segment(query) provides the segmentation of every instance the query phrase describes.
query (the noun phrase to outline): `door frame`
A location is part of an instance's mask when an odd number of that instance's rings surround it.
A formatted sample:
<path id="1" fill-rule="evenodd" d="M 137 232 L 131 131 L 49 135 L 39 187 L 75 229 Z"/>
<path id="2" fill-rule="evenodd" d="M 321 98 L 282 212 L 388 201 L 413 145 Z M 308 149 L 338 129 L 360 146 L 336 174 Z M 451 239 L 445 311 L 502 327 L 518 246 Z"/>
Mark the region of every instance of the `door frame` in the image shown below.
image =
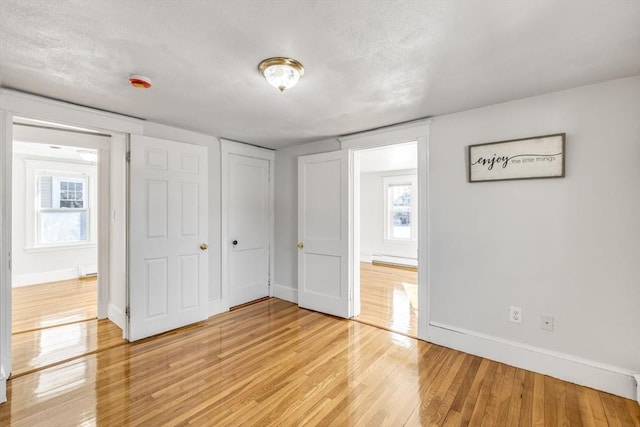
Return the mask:
<path id="1" fill-rule="evenodd" d="M 418 338 L 429 342 L 430 334 L 430 274 L 431 268 L 428 268 L 430 231 L 428 171 L 429 134 L 431 119 L 425 119 L 408 123 L 346 136 L 338 138 L 342 149 L 360 150 L 400 144 L 412 141 L 417 141 L 418 161 L 418 190 L 420 194 L 418 201 Z M 360 259 L 359 244 L 352 245 L 354 263 Z M 354 292 L 359 292 L 359 282 L 354 285 Z M 358 167 L 356 154 L 356 160 L 352 165 L 352 169 Z M 354 196 L 352 192 L 350 202 L 354 207 Z M 354 171 L 353 180 L 359 179 Z M 353 216 L 357 213 L 352 208 Z M 359 233 L 353 229 L 352 233 Z M 354 298 L 360 295 L 355 294 Z"/>
<path id="2" fill-rule="evenodd" d="M 0 164 L 4 169 L 4 174 L 0 174 L 0 352 L 0 403 L 6 402 L 6 382 L 12 370 L 11 349 L 12 284 L 10 264 L 10 257 L 12 245 L 12 157 L 13 134 L 12 129 L 14 117 L 22 117 L 49 122 L 98 130 L 114 135 L 119 134 L 123 137 L 129 133 L 143 134 L 143 124 L 140 120 L 53 100 L 8 89 L 0 89 Z M 109 187 L 109 182 L 104 180 L 109 171 L 110 160 L 107 150 L 100 150 L 101 158 L 98 163 L 98 176 L 102 183 L 98 192 L 101 198 L 99 218 L 99 274 L 104 274 L 108 276 L 110 268 L 109 263 L 109 230 L 111 214 Z M 107 301 L 99 301 L 99 318 L 107 317 L 107 307 L 110 290 L 106 287 L 99 292 L 99 298 Z"/>
<path id="3" fill-rule="evenodd" d="M 221 267 L 221 296 L 226 311 L 230 308 L 229 297 L 230 290 L 229 283 L 230 237 L 228 232 L 229 214 L 228 210 L 230 171 L 230 155 L 235 154 L 269 161 L 269 277 L 268 282 L 269 289 L 268 294 L 271 298 L 274 294 L 271 277 L 272 278 L 274 270 L 273 244 L 275 234 L 274 195 L 274 179 L 275 151 L 273 150 L 230 140 L 220 139 L 221 161 L 221 242 L 220 241 L 222 258 Z"/>

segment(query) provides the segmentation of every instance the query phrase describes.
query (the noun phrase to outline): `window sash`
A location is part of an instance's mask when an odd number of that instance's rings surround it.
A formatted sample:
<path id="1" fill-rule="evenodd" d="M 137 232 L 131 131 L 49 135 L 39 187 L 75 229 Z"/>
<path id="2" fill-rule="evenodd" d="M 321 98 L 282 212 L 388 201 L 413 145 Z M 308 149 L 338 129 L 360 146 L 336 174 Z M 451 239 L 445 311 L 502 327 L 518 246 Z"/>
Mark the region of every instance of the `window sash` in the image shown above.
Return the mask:
<path id="1" fill-rule="evenodd" d="M 86 243 L 90 241 L 88 186 L 88 178 L 84 176 L 70 176 L 50 174 L 41 174 L 37 177 L 38 189 L 38 200 L 36 204 L 36 247 L 43 247 L 82 243 Z"/>
<path id="2" fill-rule="evenodd" d="M 398 242 L 410 242 L 417 241 L 417 217 L 416 186 L 417 181 L 416 176 L 392 176 L 383 178 L 384 214 L 384 240 Z M 402 193 L 408 193 L 405 197 Z"/>

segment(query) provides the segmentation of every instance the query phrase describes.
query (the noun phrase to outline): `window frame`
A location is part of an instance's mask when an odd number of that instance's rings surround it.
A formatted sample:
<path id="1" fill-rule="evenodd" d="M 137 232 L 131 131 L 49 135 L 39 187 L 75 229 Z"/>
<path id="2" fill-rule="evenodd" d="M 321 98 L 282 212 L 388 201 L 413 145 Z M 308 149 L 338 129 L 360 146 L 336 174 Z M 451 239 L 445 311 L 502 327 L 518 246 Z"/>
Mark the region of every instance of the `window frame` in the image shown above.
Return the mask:
<path id="1" fill-rule="evenodd" d="M 34 253 L 65 250 L 71 250 L 83 248 L 97 247 L 97 238 L 99 230 L 97 228 L 97 170 L 92 169 L 93 165 L 82 162 L 78 162 L 54 159 L 42 159 L 26 157 L 22 160 L 24 164 L 25 181 L 25 221 L 24 226 L 25 240 L 24 252 L 29 253 Z M 87 178 L 87 229 L 87 240 L 46 244 L 39 245 L 39 225 L 40 219 L 38 214 L 40 201 L 39 188 L 39 175 L 58 175 L 62 177 L 81 178 Z"/>
<path id="2" fill-rule="evenodd" d="M 90 178 L 84 174 L 80 173 L 73 173 L 68 171 L 62 172 L 55 172 L 43 170 L 37 170 L 35 173 L 36 192 L 35 221 L 35 235 L 34 248 L 49 248 L 53 247 L 85 245 L 91 243 L 90 190 Z M 86 237 L 84 240 L 77 240 L 50 242 L 44 242 L 43 236 L 42 217 L 42 212 L 84 212 L 85 216 L 84 233 Z M 74 208 L 60 207 L 61 184 L 64 182 L 82 183 L 82 194 L 83 208 Z M 42 190 L 41 181 L 42 177 L 51 177 L 51 208 L 42 207 Z"/>
<path id="3" fill-rule="evenodd" d="M 413 243 L 417 242 L 417 220 L 418 216 L 417 189 L 417 175 L 397 175 L 383 177 L 382 181 L 383 199 L 383 234 L 383 239 L 386 242 L 401 243 Z M 392 213 L 393 209 L 389 195 L 390 186 L 407 185 L 410 187 L 410 195 L 411 199 L 410 206 L 410 216 L 411 220 L 410 229 L 410 238 L 398 238 L 392 236 Z"/>

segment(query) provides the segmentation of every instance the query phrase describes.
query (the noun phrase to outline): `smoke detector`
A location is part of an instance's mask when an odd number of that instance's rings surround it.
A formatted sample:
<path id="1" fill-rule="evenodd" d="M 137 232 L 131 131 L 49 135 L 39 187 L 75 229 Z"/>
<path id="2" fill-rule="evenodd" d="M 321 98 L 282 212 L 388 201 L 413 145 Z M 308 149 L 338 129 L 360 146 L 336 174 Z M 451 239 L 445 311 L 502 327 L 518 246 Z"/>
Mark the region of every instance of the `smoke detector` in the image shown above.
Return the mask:
<path id="1" fill-rule="evenodd" d="M 129 81 L 132 86 L 139 89 L 147 89 L 151 87 L 152 86 L 151 81 L 151 79 L 145 76 L 141 75 L 132 75 L 129 77 Z"/>

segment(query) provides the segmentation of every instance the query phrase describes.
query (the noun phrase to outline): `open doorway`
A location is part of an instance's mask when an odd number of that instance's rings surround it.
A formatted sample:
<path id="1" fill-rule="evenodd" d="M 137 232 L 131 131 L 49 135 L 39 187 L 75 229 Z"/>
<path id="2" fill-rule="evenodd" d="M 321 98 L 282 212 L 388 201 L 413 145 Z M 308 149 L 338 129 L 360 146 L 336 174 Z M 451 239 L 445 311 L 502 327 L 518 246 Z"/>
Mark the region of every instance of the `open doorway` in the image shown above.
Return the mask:
<path id="1" fill-rule="evenodd" d="M 13 125 L 12 164 L 12 345 L 13 378 L 98 349 L 101 346 L 112 346 L 122 342 L 122 331 L 107 319 L 100 320 L 99 297 L 108 294 L 108 283 L 98 276 L 100 238 L 106 237 L 99 230 L 99 200 L 110 200 L 99 195 L 109 186 L 101 185 L 98 164 L 99 153 L 109 146 L 111 136 L 87 130 L 65 128 L 26 119 L 16 118 Z"/>
<path id="2" fill-rule="evenodd" d="M 415 337 L 418 332 L 418 212 L 417 141 L 355 151 L 358 179 L 354 181 L 354 197 L 359 203 L 359 209 L 355 209 L 354 227 L 358 227 L 359 258 L 354 259 L 354 269 L 358 269 L 360 274 L 360 314 L 354 320 Z"/>

